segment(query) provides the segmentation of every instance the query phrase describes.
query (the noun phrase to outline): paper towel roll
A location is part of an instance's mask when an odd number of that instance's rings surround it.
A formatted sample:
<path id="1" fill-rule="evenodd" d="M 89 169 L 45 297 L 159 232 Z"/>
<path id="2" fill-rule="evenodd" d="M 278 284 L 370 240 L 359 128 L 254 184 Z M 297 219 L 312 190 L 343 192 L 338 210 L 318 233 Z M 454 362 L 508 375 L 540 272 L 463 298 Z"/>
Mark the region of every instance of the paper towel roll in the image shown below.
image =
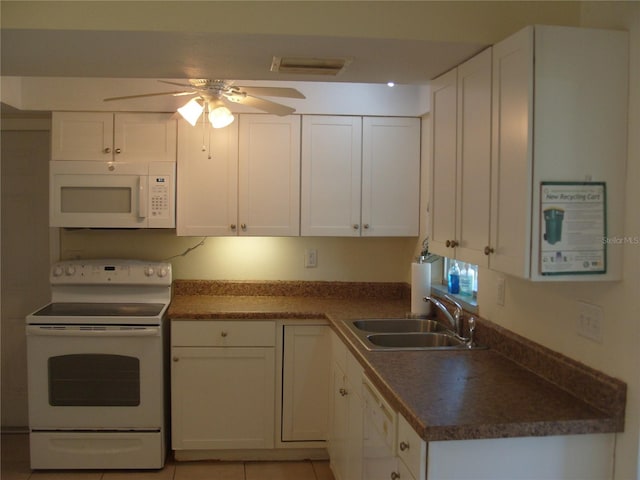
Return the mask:
<path id="1" fill-rule="evenodd" d="M 427 263 L 417 263 L 413 262 L 411 268 L 412 273 L 411 288 L 411 313 L 416 314 L 429 314 L 431 305 L 430 302 L 426 302 L 422 299 L 427 295 L 430 295 L 431 287 L 431 264 Z"/>

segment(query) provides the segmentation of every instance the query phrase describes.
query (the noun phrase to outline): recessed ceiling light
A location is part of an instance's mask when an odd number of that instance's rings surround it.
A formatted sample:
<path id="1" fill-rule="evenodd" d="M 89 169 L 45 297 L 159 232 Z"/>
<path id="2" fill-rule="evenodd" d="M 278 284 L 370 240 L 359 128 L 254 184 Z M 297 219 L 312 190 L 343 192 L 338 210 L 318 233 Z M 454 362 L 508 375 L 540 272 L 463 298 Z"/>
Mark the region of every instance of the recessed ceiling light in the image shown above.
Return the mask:
<path id="1" fill-rule="evenodd" d="M 389 81 L 388 83 L 387 81 L 387 86 L 390 87 L 394 87 L 395 85 L 395 83 L 391 81 Z"/>
<path id="2" fill-rule="evenodd" d="M 334 76 L 340 73 L 351 63 L 353 59 L 349 57 L 315 58 L 317 57 L 282 57 L 274 56 L 272 62 L 270 70 L 273 72 L 298 74 L 319 75 L 329 75 Z"/>

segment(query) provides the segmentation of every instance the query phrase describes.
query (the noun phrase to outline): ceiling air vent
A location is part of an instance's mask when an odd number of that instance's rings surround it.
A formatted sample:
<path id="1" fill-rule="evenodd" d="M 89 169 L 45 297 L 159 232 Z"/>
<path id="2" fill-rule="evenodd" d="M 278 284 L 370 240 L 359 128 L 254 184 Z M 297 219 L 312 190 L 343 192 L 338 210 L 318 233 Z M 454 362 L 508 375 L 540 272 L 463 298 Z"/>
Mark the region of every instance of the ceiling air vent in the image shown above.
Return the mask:
<path id="1" fill-rule="evenodd" d="M 280 57 L 274 56 L 272 62 L 270 70 L 273 72 L 295 74 L 318 75 L 326 75 L 335 76 L 342 72 L 352 61 L 352 58 L 315 58 L 293 57 Z"/>

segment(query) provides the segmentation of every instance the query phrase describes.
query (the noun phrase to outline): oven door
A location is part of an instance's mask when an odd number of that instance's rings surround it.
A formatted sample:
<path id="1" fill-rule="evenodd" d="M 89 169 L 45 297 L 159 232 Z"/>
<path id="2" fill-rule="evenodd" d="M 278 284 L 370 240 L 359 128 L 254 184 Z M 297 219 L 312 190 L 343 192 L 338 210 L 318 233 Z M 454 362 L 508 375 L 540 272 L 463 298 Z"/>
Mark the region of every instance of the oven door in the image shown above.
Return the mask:
<path id="1" fill-rule="evenodd" d="M 163 347 L 161 326 L 50 325 L 27 325 L 27 334 L 29 418 L 31 430 L 48 430 L 159 429 L 163 423 Z"/>

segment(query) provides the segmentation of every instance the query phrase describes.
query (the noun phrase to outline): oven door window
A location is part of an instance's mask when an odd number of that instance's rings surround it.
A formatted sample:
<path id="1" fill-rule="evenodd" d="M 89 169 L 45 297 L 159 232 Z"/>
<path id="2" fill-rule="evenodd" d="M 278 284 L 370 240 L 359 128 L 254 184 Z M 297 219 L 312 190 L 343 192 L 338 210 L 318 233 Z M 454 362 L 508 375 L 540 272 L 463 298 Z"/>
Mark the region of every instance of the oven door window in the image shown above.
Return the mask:
<path id="1" fill-rule="evenodd" d="M 138 358 L 127 356 L 108 354 L 73 354 L 52 357 L 48 359 L 49 395 L 50 406 L 138 406 L 140 402 L 140 363 Z"/>

